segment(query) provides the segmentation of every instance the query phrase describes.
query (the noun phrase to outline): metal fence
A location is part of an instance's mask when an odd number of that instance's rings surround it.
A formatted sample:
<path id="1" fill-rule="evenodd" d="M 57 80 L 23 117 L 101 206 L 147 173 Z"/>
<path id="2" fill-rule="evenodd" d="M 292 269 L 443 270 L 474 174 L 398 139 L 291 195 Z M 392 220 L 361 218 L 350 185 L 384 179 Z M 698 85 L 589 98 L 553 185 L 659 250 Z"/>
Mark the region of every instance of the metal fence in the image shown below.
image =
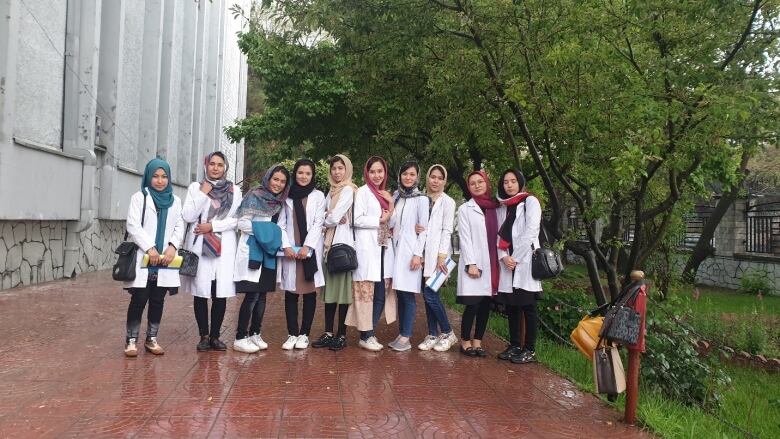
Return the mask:
<path id="1" fill-rule="evenodd" d="M 746 221 L 746 231 L 745 248 L 746 252 L 755 253 L 762 253 L 769 254 L 773 253 L 780 239 L 780 211 L 772 210 L 747 210 Z"/>

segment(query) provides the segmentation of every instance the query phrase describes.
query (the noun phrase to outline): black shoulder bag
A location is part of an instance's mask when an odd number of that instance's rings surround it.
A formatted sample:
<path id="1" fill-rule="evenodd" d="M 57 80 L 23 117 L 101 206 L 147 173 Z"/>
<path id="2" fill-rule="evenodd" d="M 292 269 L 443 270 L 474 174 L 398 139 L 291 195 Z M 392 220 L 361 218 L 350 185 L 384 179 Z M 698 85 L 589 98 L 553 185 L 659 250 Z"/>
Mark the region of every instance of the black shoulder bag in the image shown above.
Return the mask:
<path id="1" fill-rule="evenodd" d="M 358 261 L 355 249 L 348 244 L 338 243 L 331 246 L 327 255 L 327 268 L 330 273 L 340 273 L 355 270 L 358 266 Z M 353 243 L 355 239 L 354 218 L 354 197 L 353 199 L 352 212 L 350 226 L 352 229 Z"/>
<path id="2" fill-rule="evenodd" d="M 182 257 L 182 263 L 179 269 L 179 274 L 183 276 L 194 277 L 196 276 L 200 257 L 193 252 L 182 248 L 177 251 L 178 255 Z M 188 222 L 185 230 L 184 237 L 185 243 L 190 226 Z M 199 235 L 196 235 L 193 241 L 193 245 L 197 240 Z M 200 215 L 198 218 L 198 224 L 202 220 Z"/>
<path id="3" fill-rule="evenodd" d="M 539 280 L 550 279 L 558 276 L 564 271 L 564 267 L 561 256 L 559 252 L 551 248 L 543 246 L 539 248 L 535 248 L 532 242 L 531 246 L 532 250 L 532 278 Z M 545 242 L 549 244 L 549 239 L 543 219 L 540 223 L 541 232 L 544 234 Z M 524 201 L 524 216 L 527 220 L 526 211 L 526 206 Z"/>
<path id="4" fill-rule="evenodd" d="M 116 249 L 115 253 L 119 255 L 117 261 L 114 265 L 112 271 L 112 276 L 115 281 L 134 281 L 136 276 L 136 253 L 138 246 L 132 241 L 128 241 L 128 231 L 126 231 L 123 241 Z M 145 218 L 146 202 L 146 195 L 142 193 L 144 197 L 142 211 L 141 226 L 143 227 Z"/>

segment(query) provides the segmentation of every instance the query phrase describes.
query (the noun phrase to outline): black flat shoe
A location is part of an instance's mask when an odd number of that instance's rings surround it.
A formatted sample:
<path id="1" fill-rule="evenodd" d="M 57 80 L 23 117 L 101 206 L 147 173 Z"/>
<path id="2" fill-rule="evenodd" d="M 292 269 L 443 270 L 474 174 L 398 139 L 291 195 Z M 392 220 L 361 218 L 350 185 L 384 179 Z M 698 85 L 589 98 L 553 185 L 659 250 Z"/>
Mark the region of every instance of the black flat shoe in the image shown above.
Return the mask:
<path id="1" fill-rule="evenodd" d="M 345 336 L 340 336 L 336 338 L 332 338 L 329 348 L 332 351 L 337 351 L 341 350 L 345 348 L 347 344 Z"/>
<path id="2" fill-rule="evenodd" d="M 514 356 L 520 353 L 521 352 L 521 348 L 516 346 L 513 346 L 509 345 L 505 350 L 500 353 L 499 353 L 497 357 L 502 360 L 509 360 Z"/>
<path id="3" fill-rule="evenodd" d="M 312 348 L 319 348 L 330 347 L 334 340 L 333 336 L 327 333 L 323 333 L 318 339 L 311 343 Z"/>
<path id="4" fill-rule="evenodd" d="M 210 350 L 212 348 L 211 347 L 208 336 L 202 336 L 200 342 L 198 343 L 196 347 L 197 351 L 201 352 Z"/>
<path id="5" fill-rule="evenodd" d="M 227 346 L 218 338 L 210 338 L 210 343 L 211 349 L 218 351 L 225 351 L 227 350 Z"/>
<path id="6" fill-rule="evenodd" d="M 482 347 L 475 347 L 477 348 L 473 348 L 475 352 L 475 356 L 482 358 L 487 357 L 488 354 L 487 353 Z"/>
<path id="7" fill-rule="evenodd" d="M 460 348 L 461 355 L 462 354 L 469 357 L 475 357 L 478 355 L 473 347 L 466 348 L 464 349 L 462 345 Z"/>

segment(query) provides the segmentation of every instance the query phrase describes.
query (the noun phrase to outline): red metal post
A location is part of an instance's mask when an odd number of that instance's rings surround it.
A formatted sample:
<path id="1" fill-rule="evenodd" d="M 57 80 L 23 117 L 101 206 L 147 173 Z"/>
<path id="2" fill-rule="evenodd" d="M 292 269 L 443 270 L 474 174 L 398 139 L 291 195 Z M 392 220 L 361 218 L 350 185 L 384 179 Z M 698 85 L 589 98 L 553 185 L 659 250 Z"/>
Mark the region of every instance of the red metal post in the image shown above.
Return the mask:
<path id="1" fill-rule="evenodd" d="M 645 348 L 645 328 L 647 296 L 647 285 L 645 284 L 640 287 L 639 292 L 634 300 L 628 304 L 640 314 L 641 321 L 639 338 L 636 344 L 627 346 L 628 354 L 628 366 L 626 388 L 626 400 L 624 421 L 629 424 L 634 424 L 636 419 L 636 414 L 638 402 L 639 378 L 641 355 Z M 631 278 L 632 282 L 642 282 L 645 276 L 643 271 L 631 271 Z"/>

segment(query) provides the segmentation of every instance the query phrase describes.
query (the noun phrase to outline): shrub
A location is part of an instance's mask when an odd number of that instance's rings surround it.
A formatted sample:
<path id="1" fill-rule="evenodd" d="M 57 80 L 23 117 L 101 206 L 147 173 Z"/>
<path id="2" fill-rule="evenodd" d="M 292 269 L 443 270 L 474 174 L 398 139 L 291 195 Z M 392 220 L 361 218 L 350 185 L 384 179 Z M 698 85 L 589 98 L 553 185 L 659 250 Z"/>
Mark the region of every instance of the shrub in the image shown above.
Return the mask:
<path id="1" fill-rule="evenodd" d="M 754 296 L 760 293 L 763 295 L 769 295 L 774 293 L 773 283 L 769 276 L 768 272 L 764 270 L 748 270 L 744 272 L 740 281 L 740 292 Z"/>

